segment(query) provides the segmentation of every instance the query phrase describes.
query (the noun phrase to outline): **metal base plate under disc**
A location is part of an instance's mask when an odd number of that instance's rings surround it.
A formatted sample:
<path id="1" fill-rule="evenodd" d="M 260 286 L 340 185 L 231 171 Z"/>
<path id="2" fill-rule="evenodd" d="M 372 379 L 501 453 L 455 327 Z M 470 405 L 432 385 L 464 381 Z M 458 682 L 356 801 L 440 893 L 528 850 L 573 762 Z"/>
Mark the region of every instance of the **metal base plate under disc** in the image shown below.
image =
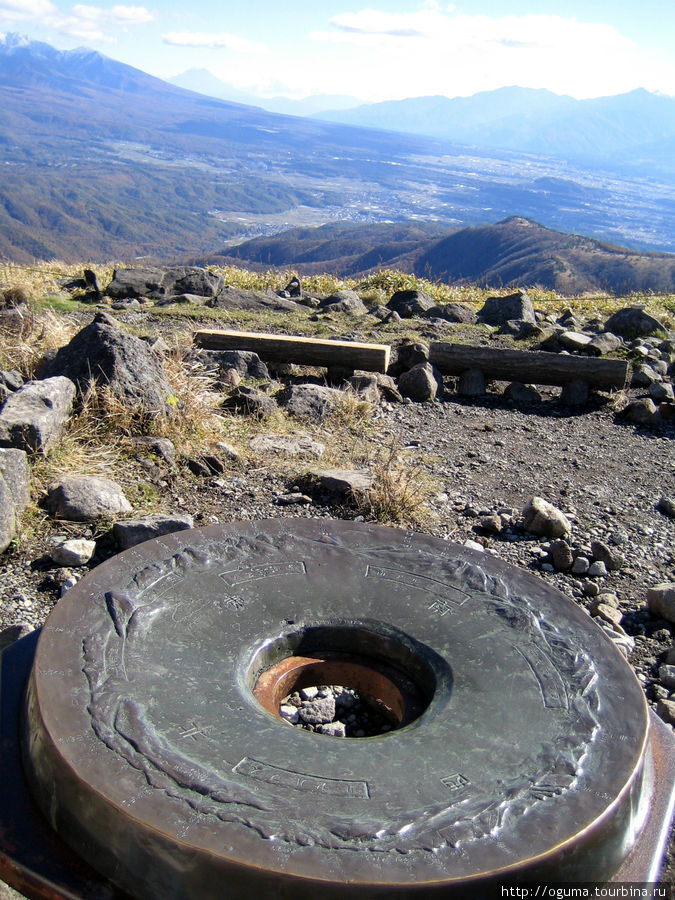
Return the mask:
<path id="1" fill-rule="evenodd" d="M 606 881 L 620 868 L 643 824 L 650 792 L 647 704 L 634 674 L 603 632 L 575 604 L 534 576 L 458 545 L 412 533 L 345 522 L 277 519 L 181 532 L 139 545 L 96 568 L 59 602 L 40 636 L 26 699 L 24 750 L 33 793 L 59 836 L 114 883 L 138 898 L 197 898 L 238 897 L 448 896 L 496 883 L 536 879 Z M 257 702 L 253 692 L 260 674 L 291 656 L 305 657 L 339 653 L 375 670 L 383 666 L 410 679 L 424 701 L 422 714 L 397 730 L 369 738 L 334 738 L 291 727 Z"/>

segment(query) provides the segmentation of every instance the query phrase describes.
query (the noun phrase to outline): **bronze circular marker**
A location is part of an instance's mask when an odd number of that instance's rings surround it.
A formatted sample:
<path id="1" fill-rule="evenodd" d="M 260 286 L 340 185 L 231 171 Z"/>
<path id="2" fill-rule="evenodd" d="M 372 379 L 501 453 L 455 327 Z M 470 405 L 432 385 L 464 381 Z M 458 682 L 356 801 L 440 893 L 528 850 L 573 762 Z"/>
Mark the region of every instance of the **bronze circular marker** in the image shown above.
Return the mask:
<path id="1" fill-rule="evenodd" d="M 270 520 L 184 531 L 139 545 L 96 568 L 61 600 L 42 631 L 27 692 L 24 747 L 33 792 L 52 825 L 75 850 L 114 883 L 138 898 L 206 898 L 233 897 L 442 897 L 516 880 L 601 881 L 611 877 L 629 852 L 646 813 L 648 714 L 643 692 L 618 650 L 580 608 L 538 578 L 483 554 L 428 536 L 354 523 L 314 520 Z M 334 679 L 371 693 L 391 710 L 398 728 L 364 739 L 328 737 L 292 727 L 278 718 L 276 705 L 288 687 Z"/>

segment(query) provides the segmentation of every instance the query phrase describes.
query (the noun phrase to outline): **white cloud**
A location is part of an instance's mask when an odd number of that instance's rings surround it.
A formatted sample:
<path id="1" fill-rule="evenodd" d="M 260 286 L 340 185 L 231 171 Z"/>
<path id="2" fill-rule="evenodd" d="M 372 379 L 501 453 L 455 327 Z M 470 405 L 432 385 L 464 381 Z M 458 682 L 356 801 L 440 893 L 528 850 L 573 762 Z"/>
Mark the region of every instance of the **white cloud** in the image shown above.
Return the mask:
<path id="1" fill-rule="evenodd" d="M 174 46 L 213 49 L 224 49 L 232 52 L 246 54 L 261 54 L 267 52 L 267 47 L 263 44 L 250 41 L 240 36 L 227 33 L 209 34 L 194 32 L 174 32 L 163 36 L 164 43 Z"/>
<path id="2" fill-rule="evenodd" d="M 0 16 L 9 19 L 33 19 L 53 15 L 57 13 L 57 8 L 48 0 L 0 0 Z"/>
<path id="3" fill-rule="evenodd" d="M 583 23 L 563 15 L 528 14 L 496 17 L 463 14 L 451 5 L 442 9 L 437 0 L 426 0 L 415 10 L 401 14 L 368 8 L 336 15 L 330 21 L 330 28 L 312 32 L 308 38 L 322 46 L 326 59 L 340 59 L 339 92 L 363 94 L 368 90 L 368 99 L 377 100 L 436 94 L 461 96 L 510 84 L 550 90 L 582 97 L 619 93 L 641 85 L 666 90 L 675 83 L 675 66 L 646 57 L 632 41 L 608 24 Z M 326 83 L 318 85 L 321 91 L 329 89 Z"/>
<path id="4" fill-rule="evenodd" d="M 154 16 L 146 7 L 117 5 L 109 9 L 85 4 L 75 4 L 69 12 L 60 11 L 50 0 L 0 0 L 0 18 L 15 20 L 19 19 L 30 20 L 36 25 L 92 43 L 111 43 L 115 41 L 115 31 L 121 28 L 126 31 L 128 27 L 152 22 Z"/>

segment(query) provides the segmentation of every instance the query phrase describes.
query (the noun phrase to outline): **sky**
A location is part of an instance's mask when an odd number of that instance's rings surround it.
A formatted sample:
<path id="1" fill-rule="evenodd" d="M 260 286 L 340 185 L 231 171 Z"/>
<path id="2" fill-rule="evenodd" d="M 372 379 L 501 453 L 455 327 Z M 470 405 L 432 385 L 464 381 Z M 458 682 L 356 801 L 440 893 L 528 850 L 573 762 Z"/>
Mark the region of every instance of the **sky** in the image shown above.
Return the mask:
<path id="1" fill-rule="evenodd" d="M 546 89 L 580 99 L 622 93 L 639 87 L 675 96 L 675 0 L 479 0 L 451 3 L 434 0 L 243 0 L 194 0 L 189 4 L 172 0 L 150 0 L 146 6 L 121 2 L 73 3 L 68 0 L 0 0 L 0 33 L 17 32 L 66 50 L 84 45 L 164 79 L 194 68 L 204 68 L 229 85 L 263 96 L 280 95 L 297 98 L 318 94 L 349 95 L 368 102 L 441 94 L 454 98 L 509 85 Z"/>

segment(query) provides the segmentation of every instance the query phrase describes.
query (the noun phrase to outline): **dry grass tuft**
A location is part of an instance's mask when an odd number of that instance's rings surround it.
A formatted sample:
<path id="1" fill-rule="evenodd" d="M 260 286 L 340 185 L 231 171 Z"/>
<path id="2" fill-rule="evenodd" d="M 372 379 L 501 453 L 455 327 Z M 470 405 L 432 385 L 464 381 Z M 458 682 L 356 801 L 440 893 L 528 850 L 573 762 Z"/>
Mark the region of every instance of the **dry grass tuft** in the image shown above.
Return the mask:
<path id="1" fill-rule="evenodd" d="M 420 526 L 427 522 L 432 515 L 428 503 L 432 493 L 432 485 L 429 477 L 419 460 L 409 463 L 403 458 L 401 444 L 397 439 L 378 449 L 371 457 L 368 466 L 373 474 L 373 486 L 369 492 L 357 498 L 360 510 L 366 518 L 384 524 Z"/>
<path id="2" fill-rule="evenodd" d="M 29 307 L 17 327 L 5 330 L 0 336 L 0 364 L 2 368 L 19 370 L 25 379 L 32 379 L 36 369 L 47 352 L 65 345 L 80 327 L 75 321 L 49 310 L 36 312 Z"/>

